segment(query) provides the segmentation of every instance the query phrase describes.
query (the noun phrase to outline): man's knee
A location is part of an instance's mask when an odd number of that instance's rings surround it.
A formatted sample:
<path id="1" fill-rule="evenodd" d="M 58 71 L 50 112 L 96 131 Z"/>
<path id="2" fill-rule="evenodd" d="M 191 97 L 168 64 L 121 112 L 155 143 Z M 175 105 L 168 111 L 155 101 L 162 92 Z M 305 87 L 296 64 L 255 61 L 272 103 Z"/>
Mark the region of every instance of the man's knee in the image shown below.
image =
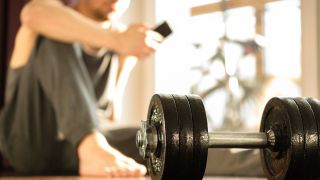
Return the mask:
<path id="1" fill-rule="evenodd" d="M 59 74 L 64 74 L 71 71 L 72 70 L 68 69 L 74 67 L 70 64 L 74 64 L 76 62 L 71 62 L 77 60 L 73 46 L 71 44 L 67 44 L 48 39 L 43 37 L 39 37 L 36 47 L 34 49 L 33 53 L 31 57 L 31 65 L 35 67 L 37 72 L 39 72 L 41 76 L 45 76 L 50 74 L 61 75 Z"/>

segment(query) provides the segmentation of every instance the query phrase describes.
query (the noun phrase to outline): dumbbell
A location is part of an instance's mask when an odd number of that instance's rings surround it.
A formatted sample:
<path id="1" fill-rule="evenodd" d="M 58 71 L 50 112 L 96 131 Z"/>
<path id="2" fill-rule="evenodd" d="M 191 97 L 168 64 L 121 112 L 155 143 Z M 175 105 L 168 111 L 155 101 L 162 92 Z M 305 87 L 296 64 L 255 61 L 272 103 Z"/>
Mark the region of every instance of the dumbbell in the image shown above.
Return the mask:
<path id="1" fill-rule="evenodd" d="M 298 97 L 296 98 L 273 98 L 269 100 L 265 107 L 261 121 L 260 132 L 255 133 L 251 132 L 208 132 L 206 113 L 201 97 L 194 95 L 155 94 L 151 99 L 148 112 L 147 120 L 142 122 L 140 130 L 137 133 L 136 142 L 140 155 L 146 160 L 149 173 L 152 179 L 168 179 L 166 180 L 190 179 L 195 180 L 203 178 L 207 159 L 208 148 L 260 148 L 260 154 L 263 168 L 268 179 L 320 179 L 319 123 L 320 113 L 320 101 L 315 99 Z"/>

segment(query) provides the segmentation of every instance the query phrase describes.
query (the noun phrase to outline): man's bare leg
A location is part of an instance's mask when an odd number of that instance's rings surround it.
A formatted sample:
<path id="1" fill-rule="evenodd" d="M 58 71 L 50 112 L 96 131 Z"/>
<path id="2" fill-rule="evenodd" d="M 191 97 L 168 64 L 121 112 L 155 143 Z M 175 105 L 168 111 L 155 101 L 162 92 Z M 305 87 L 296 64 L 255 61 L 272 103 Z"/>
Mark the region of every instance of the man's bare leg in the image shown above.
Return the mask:
<path id="1" fill-rule="evenodd" d="M 118 151 L 109 145 L 105 138 L 101 133 L 97 132 L 92 133 L 87 135 L 80 143 L 77 149 L 79 158 L 79 174 L 82 176 L 94 176 L 117 177 L 138 177 L 146 175 L 146 169 L 144 166 L 137 163 L 132 159 L 122 154 Z"/>

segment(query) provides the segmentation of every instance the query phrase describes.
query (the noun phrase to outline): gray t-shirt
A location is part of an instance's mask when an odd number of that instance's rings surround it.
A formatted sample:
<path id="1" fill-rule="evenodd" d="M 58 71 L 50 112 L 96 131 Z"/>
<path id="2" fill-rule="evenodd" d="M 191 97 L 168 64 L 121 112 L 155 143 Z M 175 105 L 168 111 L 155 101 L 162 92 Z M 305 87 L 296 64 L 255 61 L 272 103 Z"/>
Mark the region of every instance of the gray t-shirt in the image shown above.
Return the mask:
<path id="1" fill-rule="evenodd" d="M 108 80 L 110 73 L 112 61 L 112 59 L 115 55 L 115 53 L 111 51 L 106 51 L 108 52 L 103 53 L 103 55 L 95 56 L 89 54 L 84 51 L 82 51 L 82 55 L 84 63 L 87 69 L 93 84 L 97 101 L 102 102 L 101 104 L 98 104 L 98 108 L 102 109 L 106 109 L 109 103 L 108 101 L 107 103 L 107 99 L 103 100 L 108 84 Z"/>

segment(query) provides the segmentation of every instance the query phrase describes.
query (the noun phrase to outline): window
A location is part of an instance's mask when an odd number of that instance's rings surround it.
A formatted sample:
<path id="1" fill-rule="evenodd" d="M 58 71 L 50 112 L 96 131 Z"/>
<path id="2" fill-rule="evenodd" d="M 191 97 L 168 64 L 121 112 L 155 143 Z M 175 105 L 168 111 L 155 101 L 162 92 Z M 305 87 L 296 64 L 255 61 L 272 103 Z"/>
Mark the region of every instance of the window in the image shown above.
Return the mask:
<path id="1" fill-rule="evenodd" d="M 221 1 L 207 0 L 195 1 L 187 3 L 183 1 L 174 1 L 168 6 L 164 1 L 156 1 L 156 15 L 157 21 L 167 20 L 172 27 L 174 32 L 166 41 L 156 55 L 156 73 L 155 78 L 156 92 L 185 94 L 191 92 L 199 94 L 203 97 L 209 120 L 210 127 L 214 129 L 226 129 L 231 128 L 256 129 L 259 125 L 262 111 L 267 100 L 274 96 L 301 96 L 300 84 L 301 74 L 300 51 L 300 0 L 285 0 L 279 1 L 263 0 L 250 4 L 254 1 L 241 1 L 237 0 Z M 206 8 L 196 8 L 194 7 L 211 7 L 210 11 Z"/>

